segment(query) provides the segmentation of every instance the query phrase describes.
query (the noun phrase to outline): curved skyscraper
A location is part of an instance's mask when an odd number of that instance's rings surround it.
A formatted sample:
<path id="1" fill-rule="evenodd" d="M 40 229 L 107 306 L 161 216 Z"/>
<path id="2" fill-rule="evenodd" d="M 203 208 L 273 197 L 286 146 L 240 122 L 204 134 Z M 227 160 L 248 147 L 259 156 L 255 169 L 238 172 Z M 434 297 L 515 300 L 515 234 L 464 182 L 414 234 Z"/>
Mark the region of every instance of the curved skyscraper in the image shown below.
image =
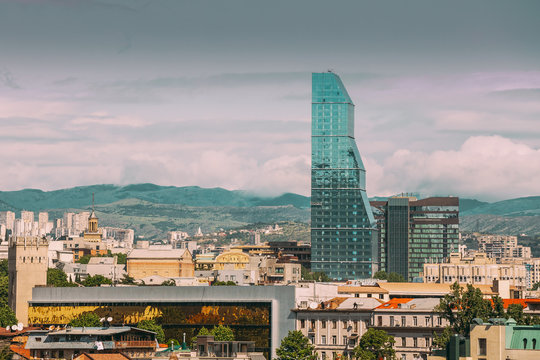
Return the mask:
<path id="1" fill-rule="evenodd" d="M 366 192 L 364 167 L 354 139 L 354 105 L 339 77 L 331 72 L 312 74 L 312 157 L 311 180 L 311 243 L 312 249 L 311 270 L 324 272 L 335 280 L 369 278 L 377 269 L 377 239 L 375 222 Z"/>

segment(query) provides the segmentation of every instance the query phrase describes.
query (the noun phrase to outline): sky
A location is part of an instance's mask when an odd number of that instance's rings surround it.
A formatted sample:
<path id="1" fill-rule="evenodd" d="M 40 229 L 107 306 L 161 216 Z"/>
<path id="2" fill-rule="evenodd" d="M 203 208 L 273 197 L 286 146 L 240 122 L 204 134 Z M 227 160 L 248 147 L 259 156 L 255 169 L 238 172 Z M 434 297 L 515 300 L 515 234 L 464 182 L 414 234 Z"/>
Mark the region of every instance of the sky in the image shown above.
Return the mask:
<path id="1" fill-rule="evenodd" d="M 0 191 L 34 188 L 49 190 L 92 184 L 127 184 L 149 182 L 162 185 L 216 187 L 272 195 L 288 192 L 310 195 L 311 73 L 331 70 L 339 74 L 355 104 L 355 137 L 367 171 L 368 196 L 385 196 L 403 192 L 417 192 L 423 195 L 452 195 L 489 201 L 540 194 L 540 1 L 518 1 L 352 1 L 286 0 L 269 1 L 27 0 L 0 1 Z"/>

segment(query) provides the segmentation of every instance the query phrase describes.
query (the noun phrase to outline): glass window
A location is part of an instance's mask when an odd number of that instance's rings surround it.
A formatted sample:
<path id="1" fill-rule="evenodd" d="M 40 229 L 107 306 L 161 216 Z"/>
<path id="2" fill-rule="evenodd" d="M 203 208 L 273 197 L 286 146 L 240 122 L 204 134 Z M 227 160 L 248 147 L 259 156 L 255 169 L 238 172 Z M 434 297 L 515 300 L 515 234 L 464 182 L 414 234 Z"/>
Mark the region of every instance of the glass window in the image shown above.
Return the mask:
<path id="1" fill-rule="evenodd" d="M 484 357 L 487 353 L 487 346 L 486 339 L 484 338 L 479 338 L 478 341 L 478 355 L 481 356 L 483 355 Z"/>

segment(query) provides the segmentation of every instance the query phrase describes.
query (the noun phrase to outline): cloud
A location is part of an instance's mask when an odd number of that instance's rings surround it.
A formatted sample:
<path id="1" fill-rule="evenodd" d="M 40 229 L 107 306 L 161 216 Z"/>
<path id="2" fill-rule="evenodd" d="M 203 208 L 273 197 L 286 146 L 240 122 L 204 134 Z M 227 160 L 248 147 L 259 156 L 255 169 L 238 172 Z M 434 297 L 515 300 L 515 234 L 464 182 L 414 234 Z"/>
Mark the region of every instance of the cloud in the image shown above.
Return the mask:
<path id="1" fill-rule="evenodd" d="M 416 191 L 428 195 L 457 195 L 485 200 L 499 200 L 515 197 L 535 195 L 540 194 L 540 149 L 499 136 L 472 136 L 467 139 L 458 150 L 421 152 L 399 149 L 381 163 L 374 166 L 371 159 L 366 163 L 374 169 L 367 168 L 368 190 L 369 195 L 390 195 L 395 193 Z"/>

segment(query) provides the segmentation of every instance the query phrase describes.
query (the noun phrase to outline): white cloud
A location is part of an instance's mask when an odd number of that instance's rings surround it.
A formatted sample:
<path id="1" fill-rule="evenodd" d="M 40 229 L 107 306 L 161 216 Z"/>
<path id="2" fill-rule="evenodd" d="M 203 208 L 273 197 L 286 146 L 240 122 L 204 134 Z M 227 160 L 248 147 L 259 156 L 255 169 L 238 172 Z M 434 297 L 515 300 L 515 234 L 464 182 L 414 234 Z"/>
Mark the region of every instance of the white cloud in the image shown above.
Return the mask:
<path id="1" fill-rule="evenodd" d="M 373 164 L 372 160 L 368 161 L 367 175 L 368 179 L 368 194 L 373 195 L 388 195 L 403 192 L 417 191 L 426 195 L 457 195 L 489 200 L 499 200 L 515 197 L 535 195 L 540 194 L 540 150 L 500 136 L 474 136 L 468 138 L 459 149 L 446 151 L 420 152 L 403 149 L 397 150 L 380 164 Z"/>

